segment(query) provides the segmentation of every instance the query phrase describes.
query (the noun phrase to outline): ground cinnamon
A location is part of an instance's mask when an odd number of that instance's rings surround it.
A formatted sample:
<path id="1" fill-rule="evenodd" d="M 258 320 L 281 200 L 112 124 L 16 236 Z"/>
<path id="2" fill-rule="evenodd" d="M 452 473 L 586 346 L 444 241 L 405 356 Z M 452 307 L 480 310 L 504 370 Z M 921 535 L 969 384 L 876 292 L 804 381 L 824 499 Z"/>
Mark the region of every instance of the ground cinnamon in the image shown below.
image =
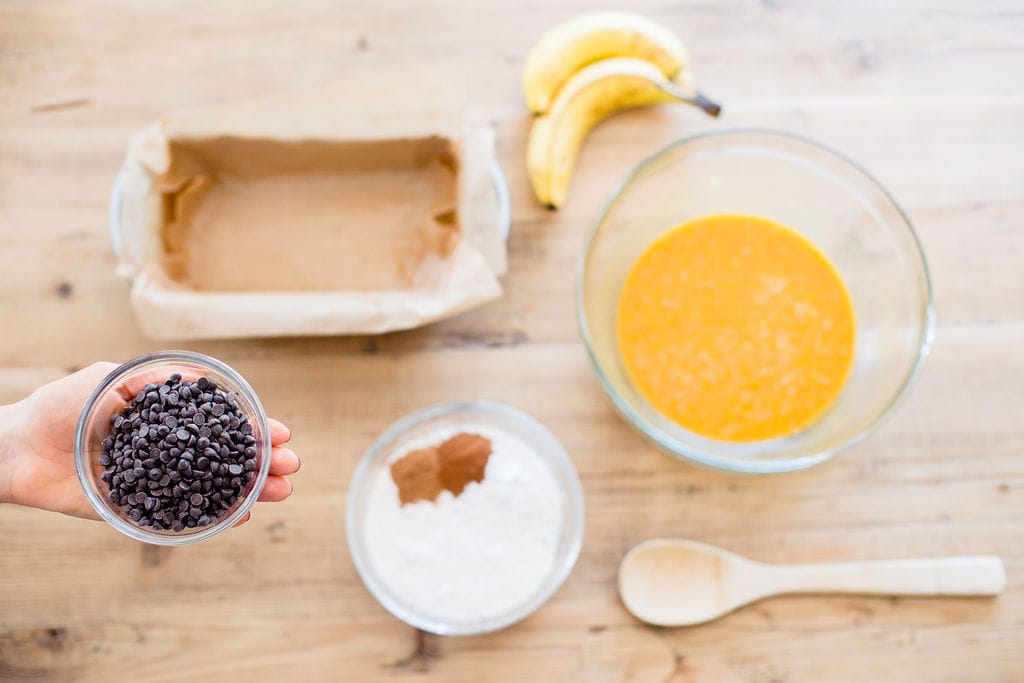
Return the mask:
<path id="1" fill-rule="evenodd" d="M 399 498 L 402 505 L 423 500 L 434 501 L 444 489 L 458 497 L 470 482 L 482 482 L 487 462 L 492 452 L 491 440 L 477 434 L 460 433 L 436 446 L 411 451 L 392 464 L 390 470 L 393 479 L 398 488 Z"/>
<path id="2" fill-rule="evenodd" d="M 440 493 L 443 487 L 440 475 L 440 460 L 437 446 L 411 451 L 391 465 L 391 475 L 399 490 L 399 497 L 402 505 L 423 500 L 434 500 Z"/>

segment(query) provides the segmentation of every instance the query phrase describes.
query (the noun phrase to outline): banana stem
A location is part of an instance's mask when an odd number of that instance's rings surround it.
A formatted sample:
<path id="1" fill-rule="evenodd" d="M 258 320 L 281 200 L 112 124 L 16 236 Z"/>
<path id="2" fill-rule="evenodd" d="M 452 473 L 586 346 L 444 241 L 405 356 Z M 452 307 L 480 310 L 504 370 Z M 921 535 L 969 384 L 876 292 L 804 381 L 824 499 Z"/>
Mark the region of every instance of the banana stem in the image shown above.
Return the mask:
<path id="1" fill-rule="evenodd" d="M 698 91 L 695 96 L 691 100 L 693 104 L 701 108 L 704 112 L 713 117 L 719 117 L 721 110 L 721 105 L 711 100 Z"/>
<path id="2" fill-rule="evenodd" d="M 681 101 L 691 104 L 699 108 L 712 117 L 718 117 L 722 107 L 718 104 L 699 92 L 694 92 L 693 94 L 685 89 L 673 84 L 669 92 Z"/>

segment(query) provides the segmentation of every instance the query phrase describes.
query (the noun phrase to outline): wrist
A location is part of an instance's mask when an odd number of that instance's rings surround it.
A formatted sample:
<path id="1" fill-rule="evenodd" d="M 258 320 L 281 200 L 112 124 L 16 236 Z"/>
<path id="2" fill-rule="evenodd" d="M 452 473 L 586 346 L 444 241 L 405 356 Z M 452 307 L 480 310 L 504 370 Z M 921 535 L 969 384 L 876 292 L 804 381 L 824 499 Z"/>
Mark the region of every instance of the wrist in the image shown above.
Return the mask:
<path id="1" fill-rule="evenodd" d="M 19 437 L 20 431 L 18 427 L 24 408 L 24 401 L 12 404 L 0 406 L 0 503 L 14 503 L 12 492 L 12 484 L 17 457 L 20 448 L 19 443 Z"/>
<path id="2" fill-rule="evenodd" d="M 14 424 L 17 420 L 18 403 L 13 403 L 9 405 L 0 405 L 0 503 L 12 503 L 10 492 L 10 484 L 14 467 L 14 452 L 18 450 L 15 443 L 17 430 Z"/>

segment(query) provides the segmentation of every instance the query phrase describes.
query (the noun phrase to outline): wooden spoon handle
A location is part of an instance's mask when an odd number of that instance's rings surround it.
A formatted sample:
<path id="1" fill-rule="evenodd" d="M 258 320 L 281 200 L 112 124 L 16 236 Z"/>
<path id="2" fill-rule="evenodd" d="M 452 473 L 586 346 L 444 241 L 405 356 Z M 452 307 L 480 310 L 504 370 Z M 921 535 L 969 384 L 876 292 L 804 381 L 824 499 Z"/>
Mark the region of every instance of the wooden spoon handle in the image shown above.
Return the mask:
<path id="1" fill-rule="evenodd" d="M 1006 577 L 1002 561 L 996 556 L 966 556 L 962 557 L 912 559 L 864 562 L 782 566 L 770 566 L 768 573 L 772 593 L 840 593 L 967 596 L 980 595 L 997 595 L 1005 589 Z"/>

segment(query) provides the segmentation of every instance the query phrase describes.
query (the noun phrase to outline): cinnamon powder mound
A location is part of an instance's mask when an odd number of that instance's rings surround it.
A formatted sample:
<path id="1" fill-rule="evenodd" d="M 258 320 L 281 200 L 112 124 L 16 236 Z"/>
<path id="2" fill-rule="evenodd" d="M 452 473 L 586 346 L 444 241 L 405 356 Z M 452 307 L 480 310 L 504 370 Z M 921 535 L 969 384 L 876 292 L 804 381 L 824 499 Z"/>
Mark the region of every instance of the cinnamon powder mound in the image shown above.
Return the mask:
<path id="1" fill-rule="evenodd" d="M 460 433 L 436 446 L 411 451 L 390 465 L 390 471 L 399 493 L 399 498 L 402 505 L 423 500 L 434 501 L 444 489 L 458 497 L 470 482 L 482 482 L 487 462 L 492 452 L 491 440 L 477 434 Z"/>
<path id="2" fill-rule="evenodd" d="M 402 505 L 423 500 L 435 500 L 443 489 L 440 473 L 441 465 L 437 446 L 423 449 L 413 450 L 391 465 L 391 475 L 399 489 L 399 497 Z"/>

